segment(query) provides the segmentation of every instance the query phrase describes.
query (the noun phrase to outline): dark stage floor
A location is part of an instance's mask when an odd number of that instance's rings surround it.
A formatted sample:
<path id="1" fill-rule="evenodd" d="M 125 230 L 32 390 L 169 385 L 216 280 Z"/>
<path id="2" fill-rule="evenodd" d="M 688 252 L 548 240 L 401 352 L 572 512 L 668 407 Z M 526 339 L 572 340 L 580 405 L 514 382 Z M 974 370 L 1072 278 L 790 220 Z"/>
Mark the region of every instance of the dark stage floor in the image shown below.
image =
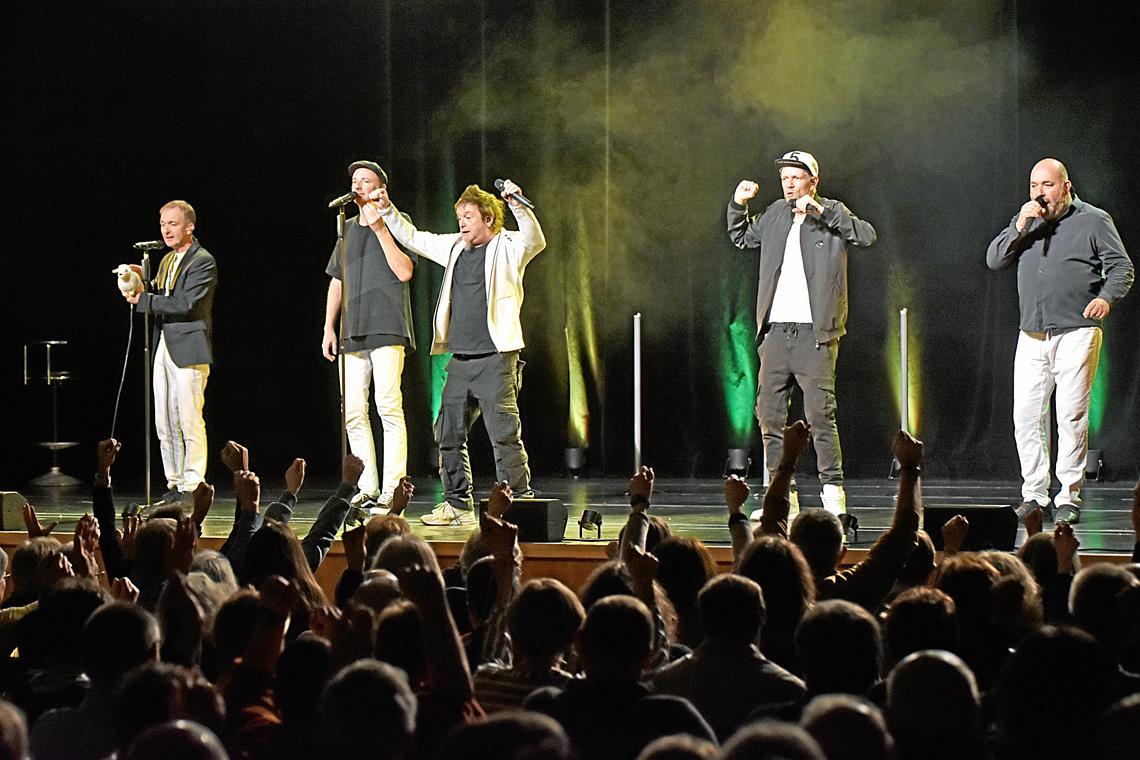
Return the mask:
<path id="1" fill-rule="evenodd" d="M 658 479 L 651 512 L 665 518 L 677 534 L 695 537 L 713 545 L 729 543 L 721 480 Z M 1131 553 L 1135 541 L 1130 522 L 1132 482 L 1086 484 L 1082 522 L 1075 528 L 1083 552 Z M 578 542 L 578 518 L 587 506 L 603 514 L 603 540 L 615 539 L 628 511 L 624 479 L 551 477 L 536 481 L 535 486 L 541 497 L 562 499 L 570 513 L 565 539 Z M 1009 506 L 1019 501 L 1019 485 L 1011 482 L 951 481 L 930 480 L 922 484 L 926 506 Z M 896 482 L 885 480 L 862 480 L 847 482 L 848 510 L 860 519 L 858 547 L 868 547 L 889 524 Z M 36 506 L 42 521 L 61 520 L 59 532 L 69 531 L 78 517 L 91 509 L 90 494 L 81 488 L 76 490 L 20 491 Z M 439 481 L 416 479 L 417 493 L 406 513 L 419 534 L 430 540 L 462 541 L 470 528 L 432 528 L 421 525 L 417 519 L 440 501 Z M 303 490 L 292 526 L 303 535 L 335 484 L 308 481 Z M 212 512 L 204 528 L 207 535 L 226 535 L 231 525 L 233 513 L 233 489 L 219 486 Z M 116 480 L 116 506 L 142 501 L 142 488 Z M 800 485 L 800 499 L 803 508 L 820 507 L 818 486 Z M 263 505 L 277 496 L 270 486 L 263 496 Z M 1024 529 L 1020 529 L 1018 546 L 1024 538 Z M 5 524 L 7 531 L 19 528 Z"/>

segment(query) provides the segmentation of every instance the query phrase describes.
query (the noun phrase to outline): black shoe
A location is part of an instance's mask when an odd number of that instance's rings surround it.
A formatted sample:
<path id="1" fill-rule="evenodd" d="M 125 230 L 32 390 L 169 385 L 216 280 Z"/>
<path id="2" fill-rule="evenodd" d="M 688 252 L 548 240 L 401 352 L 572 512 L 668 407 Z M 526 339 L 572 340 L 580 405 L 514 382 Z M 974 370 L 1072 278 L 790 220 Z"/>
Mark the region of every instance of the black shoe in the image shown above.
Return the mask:
<path id="1" fill-rule="evenodd" d="M 1074 525 L 1080 523 L 1080 515 L 1081 511 L 1079 507 L 1071 504 L 1061 504 L 1057 506 L 1056 519 L 1053 521 L 1058 524 L 1062 523 L 1066 523 L 1070 525 Z"/>
<path id="2" fill-rule="evenodd" d="M 183 494 L 176 490 L 168 490 L 161 498 L 161 499 L 152 506 L 179 506 L 183 504 Z"/>
<path id="3" fill-rule="evenodd" d="M 857 517 L 849 513 L 843 513 L 838 516 L 844 531 L 845 540 L 850 544 L 858 543 L 859 522 Z"/>

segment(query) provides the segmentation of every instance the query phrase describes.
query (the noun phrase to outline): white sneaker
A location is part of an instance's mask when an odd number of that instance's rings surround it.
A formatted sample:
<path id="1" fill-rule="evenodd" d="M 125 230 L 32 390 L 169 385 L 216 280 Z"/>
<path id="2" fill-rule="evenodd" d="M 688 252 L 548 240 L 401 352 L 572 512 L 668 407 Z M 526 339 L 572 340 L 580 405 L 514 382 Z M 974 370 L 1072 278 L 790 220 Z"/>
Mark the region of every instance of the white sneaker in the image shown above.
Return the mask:
<path id="1" fill-rule="evenodd" d="M 821 499 L 824 509 L 838 516 L 846 513 L 846 498 L 844 489 L 842 486 L 831 484 L 824 484 L 821 495 Z"/>
<path id="2" fill-rule="evenodd" d="M 447 502 L 443 502 L 435 507 L 430 513 L 424 515 L 420 518 L 423 525 L 436 526 L 458 526 L 475 524 L 474 511 L 457 509 Z"/>
<path id="3" fill-rule="evenodd" d="M 789 524 L 800 513 L 800 508 L 798 494 L 798 490 L 793 487 L 789 493 L 789 507 L 788 520 Z M 749 517 L 750 521 L 757 522 L 761 519 L 763 512 L 763 507 L 753 511 Z"/>

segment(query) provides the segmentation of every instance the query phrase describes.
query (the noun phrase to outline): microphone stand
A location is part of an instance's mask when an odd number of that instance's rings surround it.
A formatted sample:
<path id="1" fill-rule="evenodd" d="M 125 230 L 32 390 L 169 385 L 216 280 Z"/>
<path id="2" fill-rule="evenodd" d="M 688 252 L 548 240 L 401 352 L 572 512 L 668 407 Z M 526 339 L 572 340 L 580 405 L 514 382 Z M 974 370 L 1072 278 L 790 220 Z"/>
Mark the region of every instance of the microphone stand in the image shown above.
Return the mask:
<path id="1" fill-rule="evenodd" d="M 345 360 L 346 328 L 348 321 L 348 277 L 346 255 L 345 232 L 345 203 L 338 206 L 337 227 L 339 265 L 341 277 L 341 298 L 338 337 L 338 353 L 341 425 L 341 463 L 348 456 L 346 396 L 346 367 Z"/>
<path id="2" fill-rule="evenodd" d="M 145 504 L 152 505 L 152 408 L 153 404 L 151 342 L 152 338 L 150 327 L 150 309 L 143 309 L 144 327 L 143 345 L 144 351 L 144 430 Z M 142 254 L 142 275 L 144 292 L 148 292 L 150 285 L 150 258 L 149 251 L 144 250 Z"/>

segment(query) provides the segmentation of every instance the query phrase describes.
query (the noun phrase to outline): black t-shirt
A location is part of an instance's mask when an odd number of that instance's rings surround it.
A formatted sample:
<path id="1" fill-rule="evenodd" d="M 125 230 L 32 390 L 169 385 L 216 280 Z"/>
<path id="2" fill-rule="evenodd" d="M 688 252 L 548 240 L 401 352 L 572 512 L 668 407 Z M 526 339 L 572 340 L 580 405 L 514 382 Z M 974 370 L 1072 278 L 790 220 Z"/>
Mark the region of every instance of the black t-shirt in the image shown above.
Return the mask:
<path id="1" fill-rule="evenodd" d="M 492 353 L 497 350 L 489 332 L 485 270 L 487 244 L 468 250 L 463 250 L 458 258 L 452 275 L 450 324 L 448 337 L 449 349 L 453 354 L 479 354 Z"/>
<path id="2" fill-rule="evenodd" d="M 345 252 L 348 275 L 348 310 L 345 333 L 342 337 L 346 351 L 366 350 L 387 345 L 403 345 L 415 350 L 408 285 L 399 280 L 389 266 L 381 245 L 375 234 L 369 227 L 361 226 L 355 217 L 345 223 Z M 340 280 L 339 244 L 335 243 L 325 272 L 330 276 Z M 414 264 L 416 260 L 415 252 L 405 251 Z"/>

